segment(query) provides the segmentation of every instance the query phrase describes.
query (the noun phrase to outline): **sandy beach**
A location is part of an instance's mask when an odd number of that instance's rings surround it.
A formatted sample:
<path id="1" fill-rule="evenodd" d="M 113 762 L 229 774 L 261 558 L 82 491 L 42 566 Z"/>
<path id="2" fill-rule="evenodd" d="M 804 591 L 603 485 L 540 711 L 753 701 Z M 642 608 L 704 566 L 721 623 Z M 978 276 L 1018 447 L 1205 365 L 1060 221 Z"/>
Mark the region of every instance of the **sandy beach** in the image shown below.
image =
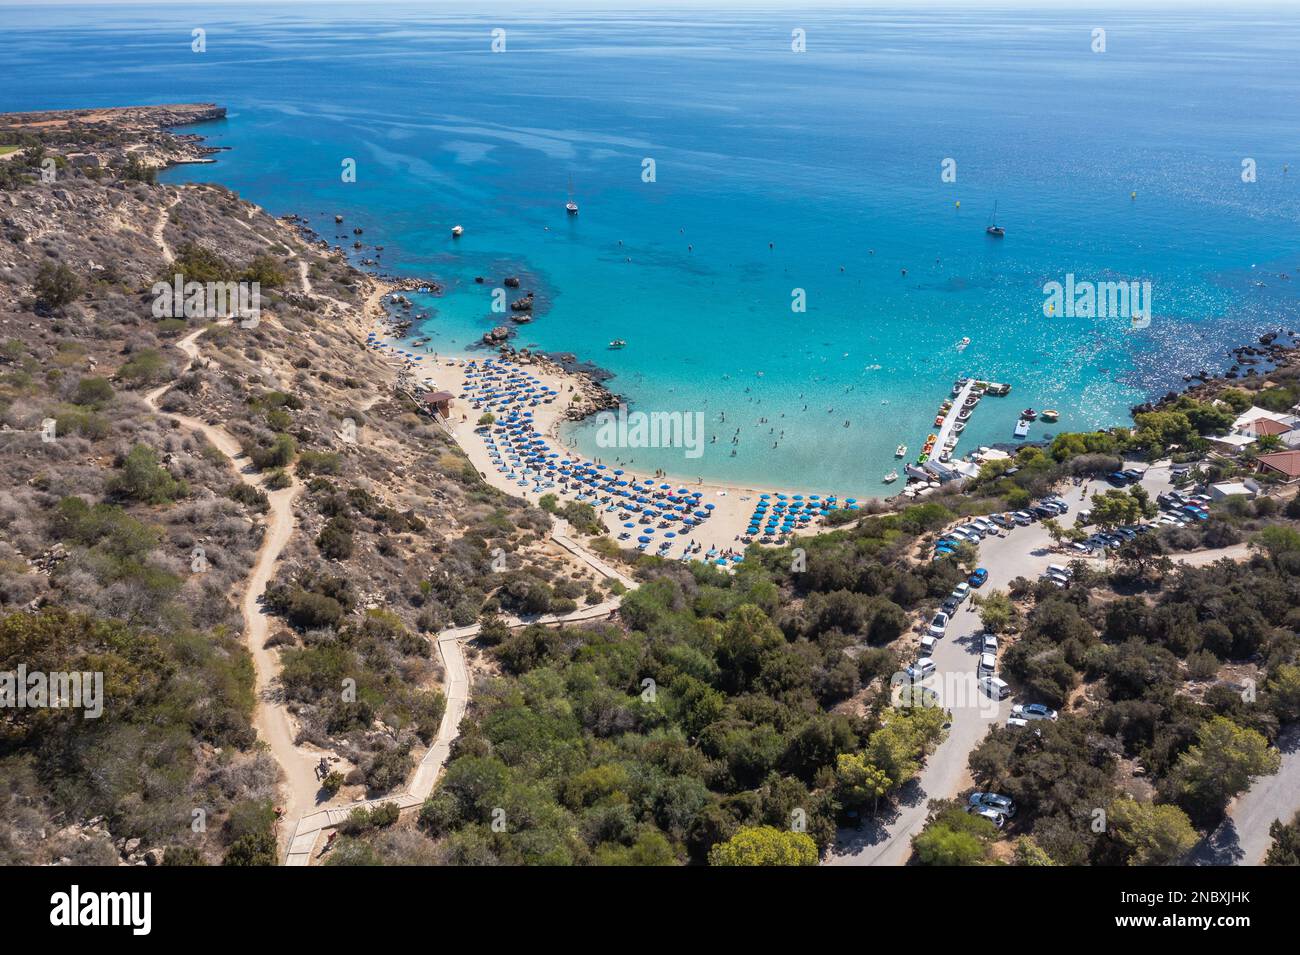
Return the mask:
<path id="1" fill-rule="evenodd" d="M 538 389 L 555 392 L 551 400 L 529 406 L 532 428 L 545 437 L 546 451 L 562 458 L 583 459 L 563 438 L 563 425 L 574 418 L 572 411 L 590 410 L 590 382 L 583 376 L 569 372 L 543 355 L 518 356 L 507 360 L 488 350 L 474 355 L 444 355 L 411 348 L 382 321 L 368 314 L 368 346 L 387 356 L 394 369 L 409 368 L 416 382 L 429 389 L 446 391 L 454 395 L 447 428 L 481 475 L 491 486 L 535 504 L 548 493 L 564 501 L 574 501 L 581 489 L 523 478 L 502 472 L 487 439 L 502 436 L 478 430 L 478 420 L 488 409 L 466 399 L 476 382 L 470 375 L 490 360 L 536 378 Z M 597 514 L 609 533 L 625 547 L 634 547 L 643 535 L 652 539 L 643 549 L 673 559 L 682 558 L 690 547 L 693 559 L 718 559 L 741 554 L 748 545 L 744 537 L 756 507 L 765 500 L 772 505 L 805 501 L 804 493 L 771 488 L 750 487 L 641 472 L 620 462 L 617 449 L 611 449 L 611 457 L 594 459 L 592 463 L 621 471 L 618 480 L 641 485 L 650 493 L 664 495 L 682 488 L 699 497 L 694 507 L 710 516 L 691 528 L 646 519 L 624 507 L 596 506 Z M 822 529 L 823 521 L 815 518 L 807 526 L 791 530 L 785 538 Z M 810 501 L 828 496 L 813 489 Z M 402 353 L 421 356 L 417 362 L 403 357 Z M 775 535 L 768 543 L 781 543 Z"/>

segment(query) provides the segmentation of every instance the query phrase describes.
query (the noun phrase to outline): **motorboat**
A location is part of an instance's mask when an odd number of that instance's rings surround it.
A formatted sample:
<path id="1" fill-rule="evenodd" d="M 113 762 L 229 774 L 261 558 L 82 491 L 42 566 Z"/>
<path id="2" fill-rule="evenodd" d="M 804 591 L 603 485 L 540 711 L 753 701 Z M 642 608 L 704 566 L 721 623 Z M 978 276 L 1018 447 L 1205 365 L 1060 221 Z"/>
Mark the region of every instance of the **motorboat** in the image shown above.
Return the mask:
<path id="1" fill-rule="evenodd" d="M 1052 409 L 1046 409 L 1041 412 L 1041 420 L 1045 422 L 1052 423 L 1059 420 L 1059 412 Z"/>
<path id="2" fill-rule="evenodd" d="M 884 475 L 883 480 L 884 483 L 892 483 L 898 479 L 898 474 L 896 470 L 891 469 L 888 473 Z"/>
<path id="3" fill-rule="evenodd" d="M 1020 413 L 1020 418 L 1027 421 L 1033 421 L 1038 417 L 1038 413 L 1032 408 L 1027 408 Z"/>
<path id="4" fill-rule="evenodd" d="M 616 339 L 609 342 L 608 348 L 613 349 L 620 349 L 626 346 L 626 341 L 621 339 Z"/>
<path id="5" fill-rule="evenodd" d="M 896 458 L 903 458 L 907 453 L 907 447 L 904 443 L 897 446 L 895 454 Z"/>
<path id="6" fill-rule="evenodd" d="M 453 226 L 451 230 L 451 235 L 455 238 L 459 238 L 463 234 L 464 230 L 461 225 L 458 224 Z"/>

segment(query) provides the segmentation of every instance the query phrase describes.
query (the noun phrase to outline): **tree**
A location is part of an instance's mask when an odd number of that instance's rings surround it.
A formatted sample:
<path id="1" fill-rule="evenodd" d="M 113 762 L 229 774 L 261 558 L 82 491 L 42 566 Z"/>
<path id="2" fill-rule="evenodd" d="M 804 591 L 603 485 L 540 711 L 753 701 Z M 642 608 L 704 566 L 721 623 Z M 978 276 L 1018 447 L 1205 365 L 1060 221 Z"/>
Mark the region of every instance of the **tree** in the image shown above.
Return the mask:
<path id="1" fill-rule="evenodd" d="M 1048 853 L 1043 850 L 1031 836 L 1025 836 L 1016 840 L 1014 852 L 1014 863 L 1019 866 L 1043 867 L 1057 865 Z"/>
<path id="2" fill-rule="evenodd" d="M 847 808 L 860 808 L 870 799 L 874 812 L 878 807 L 879 798 L 887 793 L 893 784 L 886 772 L 870 763 L 864 754 L 839 754 L 836 759 L 836 775 L 837 795 L 841 804 Z"/>
<path id="3" fill-rule="evenodd" d="M 1015 607 L 1008 595 L 1001 591 L 994 590 L 984 595 L 977 595 L 978 605 L 980 609 L 981 623 L 986 631 L 993 634 L 1006 633 L 1012 629 L 1018 615 Z"/>
<path id="4" fill-rule="evenodd" d="M 1270 825 L 1270 832 L 1273 842 L 1264 860 L 1264 865 L 1275 866 L 1300 866 L 1300 813 L 1297 814 L 1288 825 L 1276 820 Z"/>
<path id="5" fill-rule="evenodd" d="M 1064 529 L 1059 522 L 1054 518 L 1047 518 L 1042 521 L 1042 525 L 1047 531 L 1051 539 L 1055 545 L 1059 546 L 1065 533 Z"/>
<path id="6" fill-rule="evenodd" d="M 1115 835 L 1131 852 L 1128 859 L 1129 866 L 1175 865 L 1198 841 L 1198 836 L 1186 814 L 1175 806 L 1167 804 L 1143 803 L 1128 797 L 1113 803 L 1108 814 L 1109 823 Z"/>
<path id="7" fill-rule="evenodd" d="M 1094 494 L 1091 505 L 1091 519 L 1099 528 L 1110 529 L 1136 523 L 1143 518 L 1142 502 L 1132 495 L 1119 490 L 1108 490 L 1102 494 Z"/>
<path id="8" fill-rule="evenodd" d="M 771 826 L 752 826 L 740 828 L 728 841 L 714 845 L 709 852 L 709 864 L 713 866 L 811 866 L 817 864 L 818 856 L 816 845 L 811 837 L 805 833 L 777 829 Z"/>
<path id="9" fill-rule="evenodd" d="M 988 858 L 989 847 L 997 833 L 996 827 L 987 819 L 965 812 L 958 804 L 948 803 L 928 820 L 925 829 L 913 839 L 912 844 L 919 864 L 935 866 L 967 866 L 983 864 Z"/>
<path id="10" fill-rule="evenodd" d="M 1267 702 L 1281 723 L 1287 723 L 1300 720 L 1300 665 L 1281 664 L 1274 668 L 1266 685 Z"/>
<path id="11" fill-rule="evenodd" d="M 947 719 L 946 712 L 936 707 L 913 707 L 890 710 L 884 725 L 869 737 L 864 757 L 870 764 L 886 774 L 894 788 L 901 786 L 918 774 L 926 754 L 943 739 L 945 732 L 943 726 Z"/>
<path id="12" fill-rule="evenodd" d="M 155 504 L 165 504 L 188 493 L 187 482 L 174 478 L 159 465 L 156 453 L 148 445 L 136 444 L 123 461 L 119 473 L 109 480 L 108 488 L 111 493 L 144 503 Z"/>
<path id="13" fill-rule="evenodd" d="M 1197 732 L 1198 741 L 1180 756 L 1172 775 L 1172 783 L 1179 800 L 1193 817 L 1208 820 L 1220 814 L 1231 798 L 1248 788 L 1252 777 L 1276 773 L 1280 766 L 1280 754 L 1269 747 L 1266 739 L 1257 731 L 1242 727 L 1224 716 L 1216 716 L 1201 725 Z"/>
<path id="14" fill-rule="evenodd" d="M 46 262 L 39 267 L 34 283 L 35 304 L 38 311 L 45 312 L 54 311 L 73 302 L 82 294 L 82 281 L 66 264 Z"/>

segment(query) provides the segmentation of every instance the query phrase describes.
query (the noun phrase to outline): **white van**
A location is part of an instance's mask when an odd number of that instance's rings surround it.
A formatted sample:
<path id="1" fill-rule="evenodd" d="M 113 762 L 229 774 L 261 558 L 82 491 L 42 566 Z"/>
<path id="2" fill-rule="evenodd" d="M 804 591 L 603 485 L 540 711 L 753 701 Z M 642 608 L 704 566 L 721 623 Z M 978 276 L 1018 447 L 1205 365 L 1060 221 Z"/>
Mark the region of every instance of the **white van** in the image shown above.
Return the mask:
<path id="1" fill-rule="evenodd" d="M 994 654 L 986 652 L 981 654 L 978 666 L 978 673 L 992 675 L 996 668 L 996 658 Z"/>
<path id="2" fill-rule="evenodd" d="M 1010 695 L 1010 689 L 1007 683 L 993 675 L 989 674 L 981 677 L 979 680 L 979 687 L 986 695 L 995 700 L 1000 700 L 1004 699 Z"/>
<path id="3" fill-rule="evenodd" d="M 927 635 L 921 638 L 920 645 L 920 651 L 923 657 L 930 657 L 935 649 L 937 642 L 935 637 Z"/>

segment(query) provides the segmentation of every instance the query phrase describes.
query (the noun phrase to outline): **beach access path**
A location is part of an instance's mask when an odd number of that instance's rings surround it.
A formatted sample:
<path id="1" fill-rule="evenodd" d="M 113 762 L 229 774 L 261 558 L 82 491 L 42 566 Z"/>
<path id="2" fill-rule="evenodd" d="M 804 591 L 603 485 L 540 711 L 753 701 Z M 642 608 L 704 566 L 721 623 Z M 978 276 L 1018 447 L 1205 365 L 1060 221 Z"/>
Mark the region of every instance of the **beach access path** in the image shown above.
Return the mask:
<path id="1" fill-rule="evenodd" d="M 161 410 L 158 403 L 172 386 L 171 382 L 149 392 L 143 400 L 155 412 L 171 419 L 186 430 L 200 434 L 224 455 L 240 481 L 265 492 L 269 503 L 262 540 L 243 588 L 240 606 L 246 643 L 255 669 L 253 724 L 260 738 L 265 741 L 284 774 L 283 808 L 288 815 L 303 810 L 314 803 L 320 787 L 313 771 L 321 752 L 295 746 L 296 730 L 292 718 L 282 703 L 272 702 L 271 688 L 280 672 L 278 655 L 266 646 L 269 633 L 269 618 L 260 600 L 273 574 L 278 560 L 297 526 L 292 505 L 303 486 L 295 476 L 288 487 L 277 490 L 266 489 L 264 476 L 254 470 L 236 439 L 220 425 Z M 203 327 L 178 341 L 175 346 L 192 360 L 199 358 L 197 341 L 208 329 Z"/>
<path id="2" fill-rule="evenodd" d="M 316 858 L 315 849 L 323 831 L 339 826 L 355 810 L 393 803 L 403 810 L 419 807 L 432 792 L 447 761 L 469 703 L 471 680 L 462 645 L 479 634 L 482 625 L 476 624 L 442 630 L 435 638 L 435 645 L 446 674 L 444 689 L 447 705 L 436 736 L 416 768 L 405 791 L 382 797 L 323 807 L 298 818 L 293 827 L 284 861 L 287 866 L 307 866 Z M 543 615 L 527 618 L 507 617 L 502 620 L 511 629 L 533 625 L 554 626 L 608 619 L 616 613 L 623 599 L 620 595 L 564 615 Z M 563 520 L 554 522 L 551 538 L 608 578 L 617 579 L 631 590 L 637 586 L 636 582 L 572 540 L 567 524 Z"/>

